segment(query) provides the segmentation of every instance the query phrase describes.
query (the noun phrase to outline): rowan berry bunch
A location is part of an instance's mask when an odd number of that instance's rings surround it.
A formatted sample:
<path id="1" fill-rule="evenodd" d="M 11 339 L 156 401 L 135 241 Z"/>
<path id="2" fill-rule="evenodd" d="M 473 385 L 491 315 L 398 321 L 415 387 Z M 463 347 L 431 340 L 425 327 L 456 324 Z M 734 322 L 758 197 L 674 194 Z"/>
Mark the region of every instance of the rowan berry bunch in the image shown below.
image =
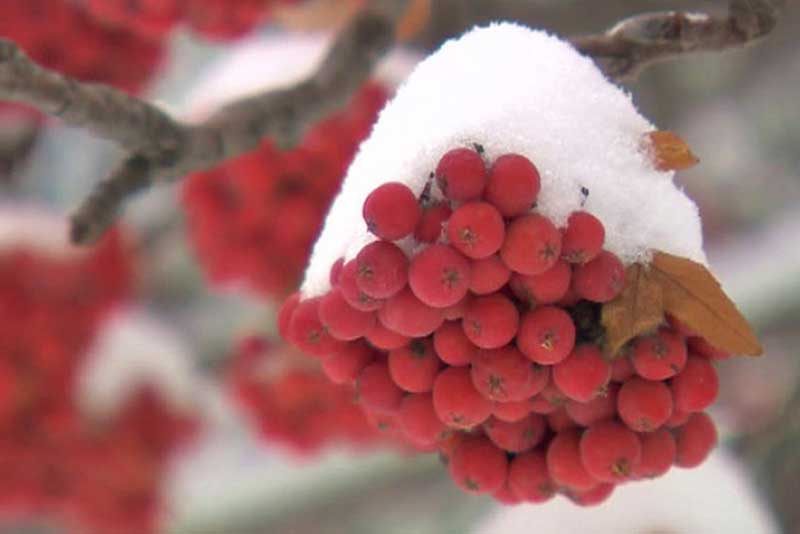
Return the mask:
<path id="1" fill-rule="evenodd" d="M 140 93 L 156 73 L 165 55 L 165 49 L 162 43 L 144 39 L 124 26 L 112 28 L 100 24 L 88 15 L 81 6 L 69 0 L 32 0 L 16 2 L 5 2 L 0 20 L 0 37 L 13 40 L 35 61 L 45 67 L 87 82 L 101 82 L 131 93 Z"/>
<path id="2" fill-rule="evenodd" d="M 283 152 L 266 141 L 257 149 L 210 171 L 194 174 L 187 178 L 182 200 L 188 216 L 189 234 L 198 258 L 212 281 L 221 284 L 241 282 L 265 296 L 282 297 L 295 288 L 299 282 L 313 243 L 320 229 L 323 218 L 361 141 L 365 138 L 386 98 L 386 91 L 377 83 L 369 83 L 362 88 L 345 110 L 315 125 L 296 148 Z"/>
<path id="3" fill-rule="evenodd" d="M 502 503 L 543 502 L 560 493 L 582 506 L 605 501 L 617 484 L 663 475 L 672 466 L 693 467 L 702 463 L 717 440 L 715 428 L 703 411 L 716 397 L 718 382 L 712 361 L 723 356 L 675 321 L 633 339 L 615 359 L 604 355 L 604 329 L 599 318 L 602 305 L 616 298 L 625 286 L 625 267 L 615 254 L 603 248 L 605 231 L 602 222 L 587 211 L 575 211 L 561 229 L 535 209 L 541 185 L 536 164 L 520 154 L 506 154 L 487 162 L 481 146 L 455 148 L 443 154 L 420 196 L 402 183 L 390 182 L 373 189 L 362 205 L 364 222 L 375 238 L 352 258 L 338 260 L 330 274 L 331 289 L 322 296 L 302 299 L 297 294 L 285 303 L 281 313 L 284 337 L 302 351 L 321 359 L 323 367 L 346 368 L 348 378 L 355 380 L 360 406 L 373 417 L 394 418 L 406 440 L 422 451 L 440 450 L 456 484 L 469 493 L 493 494 Z"/>
<path id="4" fill-rule="evenodd" d="M 141 0 L 133 3 L 128 0 L 84 0 L 87 11 L 96 19 L 107 25 L 118 28 L 128 28 L 139 35 L 152 40 L 162 40 L 181 23 L 185 23 L 191 30 L 206 38 L 216 40 L 230 40 L 240 37 L 249 32 L 268 18 L 271 10 L 275 5 L 293 3 L 297 0 Z"/>
<path id="5" fill-rule="evenodd" d="M 333 359 L 324 367 L 281 343 L 273 344 L 261 337 L 249 337 L 239 343 L 230 366 L 228 381 L 234 396 L 255 422 L 254 427 L 266 442 L 280 444 L 301 455 L 312 455 L 327 446 L 338 445 L 360 448 L 369 447 L 384 439 L 354 402 L 352 380 L 347 378 L 353 365 L 336 365 Z M 362 354 L 351 358 L 366 359 L 371 350 L 365 343 L 352 348 L 353 353 Z"/>

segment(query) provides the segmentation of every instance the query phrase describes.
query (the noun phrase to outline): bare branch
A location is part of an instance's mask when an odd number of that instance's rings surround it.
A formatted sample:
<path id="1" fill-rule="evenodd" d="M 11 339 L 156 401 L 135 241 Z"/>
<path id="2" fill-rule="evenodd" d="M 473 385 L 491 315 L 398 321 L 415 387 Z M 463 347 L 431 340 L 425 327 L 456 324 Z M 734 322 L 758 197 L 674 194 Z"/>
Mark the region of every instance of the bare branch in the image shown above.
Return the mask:
<path id="1" fill-rule="evenodd" d="M 11 41 L 0 39 L 0 99 L 27 103 L 48 114 L 59 117 L 70 125 L 88 129 L 99 137 L 117 142 L 124 148 L 131 151 L 141 151 L 148 154 L 160 151 L 176 150 L 182 141 L 183 133 L 180 126 L 161 110 L 121 91 L 99 84 L 82 83 L 53 71 L 41 67 L 32 61 Z"/>
<path id="2" fill-rule="evenodd" d="M 272 91 L 240 100 L 222 109 L 202 124 L 181 126 L 178 145 L 157 140 L 144 150 L 132 153 L 105 181 L 101 182 L 72 216 L 71 238 L 78 243 L 95 242 L 114 221 L 120 209 L 129 196 L 159 180 L 176 180 L 191 172 L 204 169 L 255 148 L 264 137 L 270 137 L 279 145 L 287 148 L 296 144 L 307 129 L 321 118 L 344 105 L 369 76 L 378 60 L 389 50 L 394 41 L 394 27 L 405 10 L 406 0 L 372 0 L 341 33 L 317 72 L 306 80 L 289 89 Z M 152 132 L 158 138 L 159 132 Z"/>
<path id="3" fill-rule="evenodd" d="M 600 34 L 573 38 L 572 42 L 581 53 L 597 58 L 601 67 L 609 77 L 616 79 L 633 78 L 646 66 L 692 52 L 711 51 L 720 51 L 748 44 L 767 35 L 776 25 L 778 12 L 788 0 L 731 0 L 726 17 L 682 12 L 662 12 L 642 14 L 625 19 L 604 33 Z"/>

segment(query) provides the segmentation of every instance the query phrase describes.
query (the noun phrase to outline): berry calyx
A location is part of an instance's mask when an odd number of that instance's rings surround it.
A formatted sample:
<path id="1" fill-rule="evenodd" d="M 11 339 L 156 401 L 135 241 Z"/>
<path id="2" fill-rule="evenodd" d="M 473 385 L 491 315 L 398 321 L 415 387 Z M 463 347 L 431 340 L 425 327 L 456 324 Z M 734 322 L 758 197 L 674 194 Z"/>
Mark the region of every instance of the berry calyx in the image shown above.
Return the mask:
<path id="1" fill-rule="evenodd" d="M 534 380 L 533 365 L 521 353 L 512 346 L 507 346 L 502 348 L 490 350 L 479 350 L 472 360 L 471 371 L 471 376 L 476 389 L 488 399 L 504 402 L 523 400 L 532 396 L 528 385 Z"/>

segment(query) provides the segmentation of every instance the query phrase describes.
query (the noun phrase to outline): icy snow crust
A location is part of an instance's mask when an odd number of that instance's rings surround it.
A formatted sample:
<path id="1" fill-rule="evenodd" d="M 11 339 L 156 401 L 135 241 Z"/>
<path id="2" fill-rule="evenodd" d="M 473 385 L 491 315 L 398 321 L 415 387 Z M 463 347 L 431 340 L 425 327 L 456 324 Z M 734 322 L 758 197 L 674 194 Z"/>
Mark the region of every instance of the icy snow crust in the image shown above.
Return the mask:
<path id="1" fill-rule="evenodd" d="M 302 289 L 304 297 L 319 296 L 329 290 L 329 268 L 339 258 L 352 259 L 364 245 L 375 239 L 366 229 L 361 209 L 366 196 L 381 183 L 396 181 L 404 182 L 419 195 L 442 154 L 457 146 L 483 145 L 488 163 L 509 151 L 530 157 L 541 173 L 542 187 L 536 210 L 561 227 L 574 210 L 583 209 L 601 218 L 606 230 L 605 248 L 615 253 L 626 263 L 649 260 L 650 250 L 660 250 L 705 263 L 697 206 L 673 183 L 673 172 L 657 172 L 639 146 L 644 133 L 657 129 L 637 112 L 629 95 L 608 81 L 590 59 L 583 57 L 567 43 L 546 33 L 506 22 L 478 28 L 451 42 L 420 63 L 381 114 L 369 138 L 361 146 L 327 218 L 323 231 L 315 247 Z M 582 188 L 589 190 L 584 198 Z"/>

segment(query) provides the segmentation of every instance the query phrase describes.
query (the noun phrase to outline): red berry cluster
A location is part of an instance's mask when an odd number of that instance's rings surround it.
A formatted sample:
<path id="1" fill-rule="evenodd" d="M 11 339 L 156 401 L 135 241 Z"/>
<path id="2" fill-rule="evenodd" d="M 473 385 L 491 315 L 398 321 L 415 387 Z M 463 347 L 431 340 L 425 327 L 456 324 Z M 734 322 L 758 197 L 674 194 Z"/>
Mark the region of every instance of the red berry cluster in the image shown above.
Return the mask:
<path id="1" fill-rule="evenodd" d="M 370 83 L 363 87 L 345 110 L 324 120 L 312 128 L 297 147 L 289 151 L 280 151 L 266 140 L 259 148 L 209 171 L 193 174 L 187 178 L 183 192 L 183 203 L 187 211 L 189 232 L 198 258 L 213 281 L 222 284 L 243 282 L 263 295 L 282 297 L 295 288 L 299 282 L 314 240 L 320 229 L 323 218 L 360 143 L 366 136 L 386 98 L 386 92 L 378 84 Z"/>
<path id="2" fill-rule="evenodd" d="M 422 451 L 437 450 L 448 459 L 451 478 L 467 492 L 493 494 L 501 503 L 542 502 L 561 492 L 582 506 L 596 504 L 608 497 L 617 483 L 664 474 L 673 464 L 689 468 L 701 463 L 717 440 L 714 425 L 702 411 L 715 399 L 718 380 L 708 351 L 697 348 L 699 338 L 689 338 L 670 324 L 632 341 L 624 356 L 610 362 L 601 350 L 604 332 L 599 315 L 601 305 L 615 298 L 624 287 L 625 271 L 620 259 L 604 248 L 604 225 L 588 212 L 574 212 L 562 229 L 535 210 L 541 180 L 534 164 L 522 155 L 506 154 L 487 165 L 480 149 L 457 148 L 444 154 L 419 198 L 402 183 L 385 183 L 370 193 L 362 206 L 367 229 L 378 238 L 349 260 L 337 262 L 331 273 L 331 290 L 323 296 L 301 300 L 293 296 L 283 307 L 281 317 L 285 339 L 355 382 L 363 410 L 395 422 L 407 440 Z M 436 187 L 443 199 L 434 201 Z"/>
<path id="3" fill-rule="evenodd" d="M 292 3 L 296 0 L 138 0 L 134 2 L 130 0 L 84 0 L 86 8 L 91 15 L 103 23 L 116 28 L 127 28 L 141 36 L 153 40 L 162 40 L 183 21 L 190 29 L 209 39 L 220 40 L 228 40 L 240 37 L 252 30 L 269 16 L 270 10 L 274 5 Z"/>
<path id="4" fill-rule="evenodd" d="M 266 441 L 279 443 L 298 453 L 305 455 L 316 453 L 325 446 L 340 444 L 358 447 L 369 446 L 384 438 L 367 420 L 364 414 L 353 401 L 353 388 L 339 382 L 335 372 L 326 376 L 317 362 L 304 357 L 284 345 L 273 346 L 262 338 L 253 337 L 244 339 L 238 346 L 231 365 L 229 383 L 237 400 L 250 414 L 255 421 L 255 428 Z"/>
<path id="5" fill-rule="evenodd" d="M 161 514 L 160 486 L 168 459 L 189 434 L 195 424 L 183 415 L 173 414 L 153 391 L 141 390 L 127 400 L 118 412 L 102 420 L 88 418 L 78 403 L 79 377 L 89 346 L 110 313 L 130 296 L 133 279 L 131 258 L 118 231 L 113 231 L 89 251 L 37 250 L 23 244 L 0 251 L 0 446 L 0 508 L 4 515 L 39 520 L 45 517 L 89 534 L 141 534 L 155 531 Z"/>
<path id="6" fill-rule="evenodd" d="M 36 63 L 86 82 L 101 82 L 131 93 L 139 93 L 156 72 L 165 54 L 165 48 L 161 43 L 145 40 L 125 27 L 109 28 L 100 24 L 86 14 L 82 7 L 69 0 L 27 0 L 4 2 L 0 19 L 0 38 L 13 39 Z"/>

